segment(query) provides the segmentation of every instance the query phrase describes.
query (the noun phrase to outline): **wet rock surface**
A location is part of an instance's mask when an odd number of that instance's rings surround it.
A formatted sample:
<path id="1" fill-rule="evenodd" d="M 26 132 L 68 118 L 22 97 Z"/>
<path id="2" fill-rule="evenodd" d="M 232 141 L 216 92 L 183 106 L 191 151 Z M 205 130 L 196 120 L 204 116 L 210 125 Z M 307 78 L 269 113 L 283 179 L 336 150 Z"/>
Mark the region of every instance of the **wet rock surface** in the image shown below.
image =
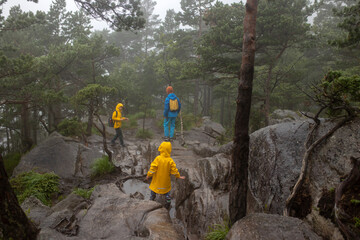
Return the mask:
<path id="1" fill-rule="evenodd" d="M 258 213 L 256 214 L 251 214 L 236 222 L 231 229 L 226 238 L 228 240 L 250 239 L 269 240 L 289 239 L 296 240 L 322 240 L 322 238 L 312 231 L 310 226 L 302 220 L 296 218 L 280 216 L 281 215 L 271 214 Z"/>
<path id="2" fill-rule="evenodd" d="M 312 123 L 308 121 L 296 121 L 278 124 L 266 127 L 255 132 L 251 135 L 250 145 L 248 207 L 248 213 L 259 212 L 266 212 L 276 214 L 282 214 L 285 208 L 285 202 L 300 173 L 301 166 L 304 153 L 304 143 Z M 334 239 L 343 239 L 341 235 L 331 220 L 323 215 L 319 214 L 319 202 L 323 197 L 324 192 L 336 189 L 339 185 L 343 176 L 348 174 L 351 170 L 351 165 L 350 156 L 360 157 L 360 120 L 358 119 L 347 124 L 335 132 L 331 137 L 315 148 L 309 159 L 309 164 L 311 167 L 307 189 L 308 202 L 307 212 L 304 217 L 318 233 L 325 238 Z M 316 139 L 322 136 L 337 123 L 322 120 L 321 126 L 317 134 Z M 301 208 L 306 208 L 302 203 Z"/>
<path id="3" fill-rule="evenodd" d="M 74 187 L 90 188 L 96 186 L 91 198 L 87 200 L 79 196 L 71 194 L 50 209 L 42 207 L 33 201 L 25 206 L 41 228 L 39 239 L 203 239 L 212 224 L 221 224 L 228 215 L 228 183 L 230 177 L 232 142 L 218 147 L 215 132 L 223 131 L 215 124 L 212 131 L 203 126 L 184 133 L 185 145 L 178 138 L 172 142 L 172 156 L 180 172 L 186 179 L 182 180 L 172 177 L 171 205 L 167 207 L 161 195 L 154 201 L 149 201 L 150 191 L 143 181 L 152 160 L 159 154 L 157 150 L 162 140 L 162 131 L 150 120 L 145 126 L 156 129 L 154 138 L 149 140 L 136 139 L 134 130 L 123 130 L 126 147 L 118 145 L 110 148 L 113 153 L 112 161 L 118 171 L 96 179 L 90 179 L 90 166 L 93 161 L 104 154 L 102 147 L 102 138 L 94 135 L 88 139 L 87 146 L 77 141 L 55 134 L 51 136 L 28 154 L 24 156 L 19 165 L 18 173 L 34 168 L 39 169 L 43 172 L 53 171 L 61 177 L 62 191 L 69 193 Z M 282 215 L 285 205 L 285 201 L 299 175 L 304 149 L 303 145 L 311 125 L 311 121 L 296 121 L 273 125 L 255 132 L 251 135 L 249 169 L 248 213 L 263 212 Z M 308 188 L 310 199 L 310 212 L 305 219 L 323 237 L 330 239 L 344 239 L 335 224 L 324 215 L 317 212 L 319 201 L 322 209 L 329 211 L 323 196 L 324 189 L 336 188 L 340 181 L 340 177 L 347 174 L 351 169 L 349 156 L 358 154 L 360 147 L 360 132 L 359 121 L 354 121 L 337 132 L 323 144 L 316 149 L 310 160 L 313 168 L 310 177 L 311 181 Z M 308 234 L 304 223 L 291 220 L 287 222 L 292 233 L 311 237 L 315 235 Z M 319 136 L 325 133 L 334 123 L 325 121 L 320 130 Z M 277 221 L 273 216 L 269 220 L 267 214 L 263 219 L 265 226 L 272 226 L 272 221 Z M 248 224 L 249 229 L 255 229 L 263 227 L 254 223 Z M 289 234 L 285 230 L 280 229 L 281 234 Z M 297 233 L 296 226 L 300 227 L 301 231 Z"/>

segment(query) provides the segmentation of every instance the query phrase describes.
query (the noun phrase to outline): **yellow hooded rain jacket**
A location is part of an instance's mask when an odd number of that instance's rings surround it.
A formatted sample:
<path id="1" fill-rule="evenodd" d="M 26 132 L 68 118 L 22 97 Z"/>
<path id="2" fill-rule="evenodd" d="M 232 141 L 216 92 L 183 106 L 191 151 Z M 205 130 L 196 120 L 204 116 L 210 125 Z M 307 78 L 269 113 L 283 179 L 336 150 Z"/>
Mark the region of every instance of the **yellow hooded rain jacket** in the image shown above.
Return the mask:
<path id="1" fill-rule="evenodd" d="M 122 117 L 121 111 L 120 108 L 121 107 L 123 107 L 123 104 L 122 103 L 118 103 L 116 107 L 116 111 L 113 112 L 112 118 L 114 121 L 114 128 L 120 128 L 122 124 L 122 122 L 120 122 L 126 118 Z M 117 115 L 116 113 L 117 111 Z"/>
<path id="2" fill-rule="evenodd" d="M 179 178 L 180 174 L 173 159 L 170 156 L 172 147 L 170 142 L 164 142 L 159 146 L 158 150 L 161 154 L 154 159 L 154 160 L 151 164 L 150 168 L 147 174 L 150 178 L 152 175 L 152 180 L 149 188 L 154 192 L 158 194 L 165 194 L 171 190 L 171 179 L 170 177 L 172 173 L 175 177 Z"/>

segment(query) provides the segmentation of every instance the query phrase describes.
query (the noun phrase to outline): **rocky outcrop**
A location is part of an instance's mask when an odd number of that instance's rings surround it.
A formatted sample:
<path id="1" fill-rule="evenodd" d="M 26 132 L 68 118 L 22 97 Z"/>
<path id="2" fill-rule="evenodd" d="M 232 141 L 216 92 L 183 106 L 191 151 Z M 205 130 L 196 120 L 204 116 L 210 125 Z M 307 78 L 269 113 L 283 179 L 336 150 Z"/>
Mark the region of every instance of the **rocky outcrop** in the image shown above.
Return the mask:
<path id="1" fill-rule="evenodd" d="M 38 239 L 63 239 L 89 240 L 96 239 L 170 239 L 184 239 L 175 229 L 172 224 L 168 211 L 157 202 L 140 200 L 132 198 L 128 195 L 121 192 L 114 183 L 96 186 L 89 201 L 81 197 L 74 194 L 69 195 L 66 199 L 51 208 L 52 213 L 40 223 L 41 230 L 38 236 Z"/>
<path id="2" fill-rule="evenodd" d="M 297 121 L 279 124 L 266 127 L 255 132 L 251 135 L 250 146 L 249 172 L 248 213 L 259 212 L 265 212 L 277 214 L 282 214 L 285 208 L 285 202 L 300 173 L 301 163 L 304 152 L 304 143 L 312 123 L 308 121 Z M 360 157 L 360 120 L 358 119 L 349 123 L 338 130 L 328 139 L 315 149 L 311 155 L 309 161 L 311 169 L 309 176 L 309 180 L 305 196 L 302 200 L 301 210 L 308 221 L 323 237 L 331 239 L 343 239 L 341 238 L 332 238 L 338 235 L 337 231 L 330 231 L 326 229 L 334 229 L 334 224 L 330 221 L 320 212 L 319 201 L 323 198 L 323 194 L 328 191 L 337 187 L 341 181 L 341 177 L 349 173 L 351 169 L 351 165 L 350 156 Z M 336 123 L 323 120 L 320 128 L 317 134 L 316 139 L 323 135 Z"/>
<path id="3" fill-rule="evenodd" d="M 15 176 L 23 172 L 27 172 L 33 170 L 41 173 L 48 172 L 53 172 L 62 178 L 67 179 L 77 177 L 89 177 L 91 173 L 90 168 L 91 164 L 95 159 L 100 158 L 103 154 L 102 150 L 96 147 L 94 148 L 85 146 L 74 139 L 65 137 L 57 133 L 53 133 L 44 141 L 25 155 L 22 158 L 18 166 L 14 170 L 13 175 Z"/>
<path id="4" fill-rule="evenodd" d="M 199 159 L 196 160 L 196 166 L 193 168 L 182 168 L 179 163 L 181 174 L 186 176 L 186 181 L 175 181 L 176 217 L 183 222 L 187 230 L 187 234 L 191 235 L 191 234 L 204 237 L 210 225 L 222 223 L 224 218 L 228 215 L 228 187 L 227 183 L 229 178 L 230 166 L 230 161 L 225 154 L 218 154 L 212 157 Z"/>
<path id="5" fill-rule="evenodd" d="M 311 227 L 306 223 L 300 219 L 272 214 L 256 213 L 258 214 L 251 214 L 238 221 L 233 225 L 226 238 L 228 240 L 250 239 L 269 240 L 289 239 L 296 240 L 321 240 L 322 238 L 312 231 Z"/>

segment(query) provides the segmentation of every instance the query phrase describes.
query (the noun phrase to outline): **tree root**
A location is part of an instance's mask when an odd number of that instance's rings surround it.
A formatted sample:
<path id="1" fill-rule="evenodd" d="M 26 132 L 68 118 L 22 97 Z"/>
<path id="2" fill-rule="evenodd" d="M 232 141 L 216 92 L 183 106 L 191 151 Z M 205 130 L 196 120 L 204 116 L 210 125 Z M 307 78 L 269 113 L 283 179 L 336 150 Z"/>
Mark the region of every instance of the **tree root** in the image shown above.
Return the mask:
<path id="1" fill-rule="evenodd" d="M 360 159 L 354 158 L 355 157 L 350 157 L 353 167 L 348 176 L 341 183 L 336 189 L 335 194 L 335 208 L 334 206 L 335 214 L 335 220 L 343 234 L 345 235 L 347 239 L 351 239 L 358 240 L 360 239 L 360 236 L 355 233 L 348 227 L 343 223 L 341 219 L 347 219 L 351 218 L 351 217 L 347 215 L 345 211 L 340 207 L 340 201 L 345 191 L 359 181 L 360 177 Z"/>

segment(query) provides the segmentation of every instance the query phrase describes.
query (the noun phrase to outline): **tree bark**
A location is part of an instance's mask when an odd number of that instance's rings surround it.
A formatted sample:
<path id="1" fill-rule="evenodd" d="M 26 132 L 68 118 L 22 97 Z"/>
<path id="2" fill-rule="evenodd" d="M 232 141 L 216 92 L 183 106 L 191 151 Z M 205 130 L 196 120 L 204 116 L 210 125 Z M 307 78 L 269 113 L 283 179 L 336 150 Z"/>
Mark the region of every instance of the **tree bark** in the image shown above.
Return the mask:
<path id="1" fill-rule="evenodd" d="M 193 109 L 194 113 L 194 116 L 197 116 L 198 114 L 199 97 L 200 86 L 199 88 L 200 80 L 198 79 L 195 80 L 194 97 L 194 105 Z"/>
<path id="2" fill-rule="evenodd" d="M 334 209 L 335 215 L 335 219 L 340 229 L 346 237 L 346 239 L 350 239 L 359 240 L 360 236 L 351 230 L 342 220 L 342 216 L 346 216 L 347 215 L 340 205 L 340 202 L 343 195 L 348 188 L 350 188 L 359 181 L 360 177 L 360 160 L 354 157 L 350 157 L 353 167 L 348 176 L 341 183 L 336 189 L 335 194 L 335 205 Z"/>
<path id="3" fill-rule="evenodd" d="M 240 79 L 238 89 L 237 106 L 235 122 L 235 126 L 234 147 L 232 155 L 232 167 L 231 172 L 229 204 L 230 219 L 231 223 L 235 223 L 238 220 L 246 216 L 246 212 L 247 204 L 246 199 L 247 195 L 248 175 L 249 142 L 249 122 L 251 103 L 253 78 L 254 72 L 256 25 L 256 21 L 258 1 L 256 0 L 247 0 L 246 7 L 246 12 L 244 20 L 244 33 L 243 40 L 242 61 L 240 75 Z"/>
<path id="4" fill-rule="evenodd" d="M 7 174 L 5 170 L 2 155 L 0 155 L 0 239 L 19 239 L 30 240 L 35 239 L 38 231 L 34 225 L 29 221 L 22 209 L 19 205 L 17 198 L 10 185 Z"/>
<path id="5" fill-rule="evenodd" d="M 31 129 L 30 120 L 28 103 L 27 102 L 23 102 L 21 106 L 22 107 L 21 114 L 21 140 L 23 148 L 24 153 L 25 152 L 31 149 L 33 142 L 31 138 Z"/>
<path id="6" fill-rule="evenodd" d="M 90 100 L 88 111 L 88 119 L 86 133 L 87 136 L 91 136 L 92 134 L 93 119 L 94 109 L 94 105 L 93 100 Z"/>
<path id="7" fill-rule="evenodd" d="M 101 124 L 102 128 L 101 128 L 95 124 L 94 125 L 97 129 L 102 135 L 103 139 L 103 144 L 104 150 L 108 156 L 110 162 L 112 162 L 112 152 L 108 149 L 107 145 L 106 130 L 105 125 L 102 121 L 99 115 L 95 113 L 95 115 Z"/>
<path id="8" fill-rule="evenodd" d="M 220 121 L 221 125 L 225 126 L 224 125 L 224 116 L 225 112 L 224 114 L 225 102 L 224 97 L 221 97 L 221 101 L 220 116 Z"/>

